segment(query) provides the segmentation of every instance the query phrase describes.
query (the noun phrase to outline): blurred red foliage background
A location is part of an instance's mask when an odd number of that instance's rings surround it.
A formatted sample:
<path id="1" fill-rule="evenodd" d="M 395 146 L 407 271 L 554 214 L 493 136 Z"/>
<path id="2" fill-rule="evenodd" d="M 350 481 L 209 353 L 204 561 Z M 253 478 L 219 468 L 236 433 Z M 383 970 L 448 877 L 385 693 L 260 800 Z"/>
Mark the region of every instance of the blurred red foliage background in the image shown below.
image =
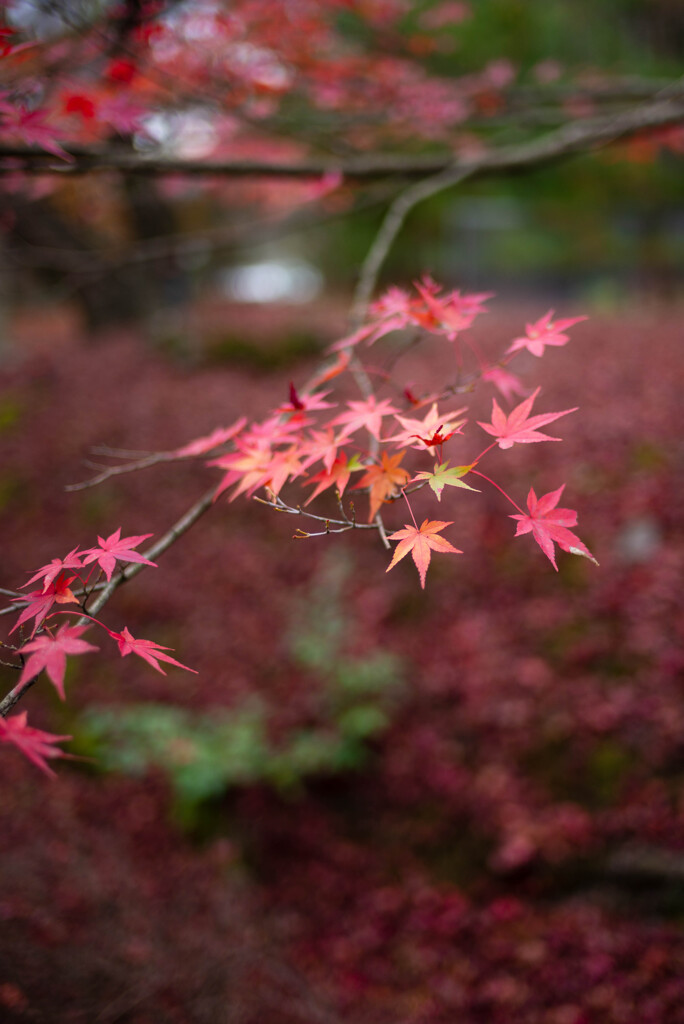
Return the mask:
<path id="1" fill-rule="evenodd" d="M 379 650 L 393 654 L 402 677 L 356 764 L 326 766 L 324 757 L 285 780 L 257 771 L 184 809 L 162 763 L 133 778 L 88 761 L 61 763 L 54 783 L 10 751 L 2 751 L 0 942 L 0 1020 L 15 1021 L 281 1024 L 335 1020 L 374 1024 L 673 1024 L 684 1019 L 684 778 L 683 513 L 681 414 L 682 348 L 677 309 L 632 309 L 613 319 L 590 318 L 566 348 L 520 365 L 528 385 L 542 384 L 549 408 L 581 407 L 563 426 L 564 443 L 501 454 L 496 479 L 521 502 L 530 483 L 545 491 L 567 482 L 585 539 L 601 567 L 561 554 L 557 576 L 532 541 L 512 541 L 515 527 L 495 492 L 444 500 L 462 556 L 433 565 L 424 595 L 408 563 L 385 575 L 387 553 L 365 535 L 291 542 L 292 523 L 249 501 L 222 502 L 152 570 L 118 593 L 107 620 L 169 645 L 200 674 L 158 676 L 142 666 L 100 656 L 77 666 L 67 678 L 68 702 L 61 706 L 47 684 L 35 687 L 26 701 L 34 725 L 76 736 L 76 749 L 88 754 L 86 711 L 154 702 L 190 712 L 234 715 L 258 700 L 272 752 L 287 750 L 293 736 L 335 734 L 322 697 L 331 668 L 301 661 L 294 638 L 313 635 L 327 608 L 342 617 L 336 658 L 372 659 Z M 0 417 L 4 455 L 0 483 L 4 584 L 18 587 L 29 570 L 98 533 L 163 531 L 209 484 L 202 466 L 159 466 L 74 495 L 62 487 L 89 474 L 80 463 L 93 443 L 149 450 L 171 448 L 241 415 L 259 416 L 287 396 L 288 381 L 305 379 L 312 363 L 279 359 L 276 340 L 264 343 L 260 364 L 240 368 L 200 322 L 197 349 L 175 355 L 144 347 L 128 334 L 85 347 L 68 327 L 41 335 L 34 320 L 13 330 L 25 343 L 4 353 Z M 491 315 L 472 333 L 492 355 L 518 331 L 530 309 L 506 308 Z M 404 376 L 419 382 L 439 372 L 439 355 L 407 357 Z M 224 311 L 232 335 L 241 333 L 238 311 Z"/>

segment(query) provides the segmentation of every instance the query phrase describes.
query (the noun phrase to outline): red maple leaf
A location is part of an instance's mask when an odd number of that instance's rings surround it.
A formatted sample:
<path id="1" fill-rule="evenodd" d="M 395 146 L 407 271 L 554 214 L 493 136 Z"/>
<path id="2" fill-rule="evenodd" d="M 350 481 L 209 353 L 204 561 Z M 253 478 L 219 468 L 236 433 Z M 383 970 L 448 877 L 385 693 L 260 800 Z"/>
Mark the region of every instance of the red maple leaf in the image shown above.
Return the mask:
<path id="1" fill-rule="evenodd" d="M 325 469 L 316 474 L 304 482 L 304 486 L 316 485 L 315 489 L 304 504 L 308 505 L 321 493 L 329 487 L 335 486 L 341 496 L 344 492 L 350 478 L 351 473 L 362 468 L 355 453 L 349 461 L 345 451 L 341 450 L 329 470 Z"/>
<path id="2" fill-rule="evenodd" d="M 332 471 L 332 467 L 338 457 L 338 449 L 344 439 L 344 434 L 337 436 L 331 427 L 327 427 L 325 431 L 311 431 L 310 437 L 301 444 L 300 448 L 301 452 L 305 457 L 302 463 L 302 468 L 307 469 L 317 461 L 322 461 L 325 468 L 328 473 Z"/>
<path id="3" fill-rule="evenodd" d="M 390 535 L 389 539 L 400 541 L 394 552 L 392 560 L 386 571 L 388 572 L 406 555 L 410 552 L 420 575 L 421 586 L 424 590 L 426 573 L 430 563 L 432 550 L 442 553 L 463 553 L 454 547 L 444 538 L 436 535 L 453 522 L 431 521 L 425 519 L 419 529 L 415 526 L 406 523 L 403 529 Z"/>
<path id="4" fill-rule="evenodd" d="M 55 776 L 54 772 L 48 765 L 46 759 L 71 756 L 55 746 L 55 744 L 72 739 L 70 735 L 55 735 L 26 725 L 27 713 L 23 712 L 5 719 L 0 717 L 0 741 L 13 743 L 24 755 L 48 775 Z"/>
<path id="5" fill-rule="evenodd" d="M 497 438 L 498 444 L 501 449 L 508 449 L 515 443 L 529 443 L 545 441 L 558 441 L 562 439 L 548 436 L 540 432 L 537 428 L 545 425 L 570 412 L 577 411 L 577 407 L 559 412 L 538 415 L 528 418 L 529 413 L 540 390 L 539 386 L 532 394 L 515 408 L 507 417 L 493 398 L 492 423 L 477 422 L 487 432 Z"/>
<path id="6" fill-rule="evenodd" d="M 197 675 L 196 670 L 191 669 L 163 652 L 171 649 L 145 639 L 135 639 L 126 626 L 121 633 L 107 630 L 109 634 L 117 643 L 122 657 L 134 653 L 146 661 L 162 674 L 166 674 L 158 663 L 160 660 L 174 665 Z"/>
<path id="7" fill-rule="evenodd" d="M 121 527 L 105 539 L 98 535 L 98 547 L 83 550 L 84 566 L 96 560 L 109 582 L 117 561 L 132 562 L 144 564 L 155 567 L 157 565 L 131 549 L 153 535 L 151 534 L 132 536 L 121 538 Z"/>
<path id="8" fill-rule="evenodd" d="M 596 559 L 582 542 L 568 527 L 577 525 L 577 513 L 573 510 L 556 507 L 564 489 L 565 485 L 536 499 L 535 490 L 530 489 L 527 501 L 529 515 L 515 514 L 510 516 L 518 521 L 515 537 L 532 532 L 534 538 L 556 569 L 554 541 L 565 551 L 586 557 L 597 564 Z"/>
<path id="9" fill-rule="evenodd" d="M 25 664 L 19 680 L 20 685 L 34 678 L 44 669 L 63 701 L 65 699 L 64 688 L 64 679 L 67 654 L 79 654 L 100 649 L 95 646 L 80 639 L 81 634 L 89 627 L 64 624 L 54 638 L 46 633 L 24 645 L 18 653 L 22 656 L 31 652 Z"/>

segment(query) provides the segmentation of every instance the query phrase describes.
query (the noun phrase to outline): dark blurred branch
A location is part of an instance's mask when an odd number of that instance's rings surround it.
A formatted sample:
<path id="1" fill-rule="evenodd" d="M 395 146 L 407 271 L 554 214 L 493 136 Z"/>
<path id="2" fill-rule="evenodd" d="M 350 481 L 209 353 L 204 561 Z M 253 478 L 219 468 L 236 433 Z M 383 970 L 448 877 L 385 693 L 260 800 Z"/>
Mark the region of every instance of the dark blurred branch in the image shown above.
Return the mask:
<path id="1" fill-rule="evenodd" d="M 618 115 L 571 122 L 537 139 L 517 145 L 495 149 L 478 157 L 453 162 L 437 173 L 410 186 L 397 197 L 391 205 L 361 268 L 352 308 L 352 324 L 357 327 L 362 323 L 382 266 L 410 211 L 422 201 L 469 178 L 495 173 L 535 168 L 571 155 L 594 150 L 646 130 L 684 121 L 684 86 L 678 81 L 662 90 L 661 98 Z"/>
<path id="2" fill-rule="evenodd" d="M 446 171 L 459 175 L 478 176 L 533 167 L 627 138 L 636 134 L 684 122 L 684 85 L 679 80 L 663 90 L 652 100 L 617 114 L 572 121 L 545 135 L 519 144 L 496 148 L 475 156 L 455 160 L 450 156 L 437 156 L 394 154 L 360 157 L 313 159 L 298 162 L 189 160 L 151 156 L 112 149 L 64 148 L 73 158 L 71 162 L 59 161 L 52 154 L 31 147 L 7 145 L 0 147 L 0 161 L 10 161 L 0 168 L 0 174 L 30 173 L 69 176 L 88 174 L 97 171 L 116 171 L 126 174 L 148 176 L 282 177 L 291 178 L 319 177 L 328 174 L 341 174 L 349 180 L 369 180 L 391 176 L 421 177 Z"/>

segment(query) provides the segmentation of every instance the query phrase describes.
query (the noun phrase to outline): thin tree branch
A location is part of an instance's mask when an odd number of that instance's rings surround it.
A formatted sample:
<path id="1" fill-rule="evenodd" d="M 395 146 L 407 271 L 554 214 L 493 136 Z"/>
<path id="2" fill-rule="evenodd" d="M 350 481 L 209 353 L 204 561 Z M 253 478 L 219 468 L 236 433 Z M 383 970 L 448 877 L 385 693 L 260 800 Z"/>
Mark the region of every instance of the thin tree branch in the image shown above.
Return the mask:
<path id="1" fill-rule="evenodd" d="M 215 484 L 178 519 L 160 539 L 143 553 L 144 557 L 151 561 L 157 558 L 169 548 L 195 524 L 213 505 L 216 492 Z M 114 577 L 110 582 L 101 592 L 88 610 L 89 614 L 95 615 L 108 601 L 117 588 L 143 571 L 147 566 L 143 563 L 134 563 L 129 565 Z"/>

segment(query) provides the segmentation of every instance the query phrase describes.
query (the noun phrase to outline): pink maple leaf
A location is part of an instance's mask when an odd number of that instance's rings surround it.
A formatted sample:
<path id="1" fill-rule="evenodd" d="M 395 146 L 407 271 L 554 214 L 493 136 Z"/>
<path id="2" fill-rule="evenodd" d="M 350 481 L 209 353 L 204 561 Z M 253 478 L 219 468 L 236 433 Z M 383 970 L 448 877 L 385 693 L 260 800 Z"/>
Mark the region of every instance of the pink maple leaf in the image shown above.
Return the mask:
<path id="1" fill-rule="evenodd" d="M 96 561 L 109 582 L 117 561 L 132 562 L 156 567 L 156 563 L 152 562 L 131 549 L 153 535 L 151 534 L 132 536 L 121 538 L 121 527 L 105 539 L 98 535 L 98 547 L 83 550 L 84 566 Z"/>
<path id="2" fill-rule="evenodd" d="M 560 438 L 551 437 L 540 432 L 537 428 L 550 423 L 562 416 L 577 411 L 577 407 L 559 412 L 543 414 L 529 417 L 532 406 L 540 390 L 539 386 L 530 396 L 521 403 L 507 416 L 493 398 L 492 423 L 477 422 L 484 430 L 497 439 L 498 444 L 501 449 L 508 449 L 516 443 L 529 443 L 545 441 L 560 441 Z"/>
<path id="3" fill-rule="evenodd" d="M 64 679 L 67 654 L 79 654 L 100 649 L 95 646 L 80 639 L 81 634 L 89 627 L 64 624 L 54 638 L 46 633 L 24 645 L 18 653 L 23 656 L 30 652 L 25 664 L 19 680 L 19 686 L 34 678 L 44 669 L 57 691 L 61 699 L 65 700 L 64 687 Z"/>
<path id="4" fill-rule="evenodd" d="M 247 448 L 255 445 L 264 448 L 279 444 L 292 443 L 292 434 L 298 434 L 303 427 L 310 425 L 314 421 L 304 418 L 302 413 L 286 418 L 276 413 L 260 423 L 253 423 L 238 443 L 238 447 Z"/>
<path id="5" fill-rule="evenodd" d="M 396 413 L 400 410 L 391 405 L 389 398 L 378 402 L 373 394 L 368 399 L 361 401 L 347 401 L 348 410 L 331 421 L 331 425 L 345 424 L 344 436 L 349 436 L 360 429 L 365 428 L 375 437 L 379 440 L 382 417 Z"/>
<path id="6" fill-rule="evenodd" d="M 420 575 L 421 587 L 425 589 L 425 579 L 427 570 L 430 563 L 432 550 L 442 553 L 463 553 L 458 549 L 454 548 L 446 539 L 436 535 L 453 522 L 431 521 L 425 519 L 419 529 L 415 526 L 406 523 L 404 528 L 390 535 L 389 539 L 400 541 L 395 550 L 391 562 L 386 571 L 388 572 L 406 555 L 410 552 Z"/>
<path id="7" fill-rule="evenodd" d="M 344 439 L 343 435 L 337 436 L 331 427 L 327 427 L 325 431 L 312 431 L 310 437 L 301 444 L 300 448 L 301 452 L 305 457 L 302 463 L 302 468 L 306 469 L 318 461 L 322 461 L 326 470 L 329 474 L 337 458 L 340 445 Z"/>
<path id="8" fill-rule="evenodd" d="M 437 402 L 433 402 L 431 407 L 422 419 L 397 415 L 396 418 L 403 429 L 397 433 L 383 440 L 388 441 L 395 441 L 397 447 L 403 447 L 410 444 L 414 449 L 425 450 L 425 442 L 416 444 L 414 439 L 432 434 L 439 429 L 443 434 L 461 432 L 460 427 L 465 423 L 465 419 L 459 418 L 460 414 L 466 411 L 466 406 L 448 413 L 439 413 Z M 427 446 L 434 454 L 434 445 Z"/>
<path id="9" fill-rule="evenodd" d="M 565 484 L 556 490 L 537 498 L 534 490 L 530 489 L 527 500 L 529 515 L 519 514 L 510 515 L 518 521 L 515 537 L 532 532 L 536 541 L 558 572 L 555 556 L 554 541 L 565 551 L 586 557 L 597 564 L 596 560 L 584 543 L 568 528 L 577 524 L 577 513 L 573 510 L 556 507 L 564 489 Z"/>
<path id="10" fill-rule="evenodd" d="M 23 754 L 49 776 L 55 776 L 54 772 L 48 765 L 46 759 L 71 756 L 55 746 L 55 744 L 72 739 L 70 735 L 56 735 L 31 727 L 27 725 L 27 713 L 23 712 L 5 719 L 0 717 L 0 741 L 13 743 Z"/>
<path id="11" fill-rule="evenodd" d="M 513 394 L 521 395 L 525 394 L 525 390 L 519 378 L 514 374 L 500 366 L 491 366 L 484 370 L 481 378 L 495 385 L 507 401 L 511 401 Z"/>
<path id="12" fill-rule="evenodd" d="M 570 338 L 562 332 L 577 323 L 588 318 L 584 316 L 553 321 L 553 310 L 551 310 L 535 323 L 526 325 L 526 336 L 516 338 L 507 350 L 507 355 L 525 348 L 534 356 L 541 357 L 544 351 L 545 346 L 564 346 Z"/>
<path id="13" fill-rule="evenodd" d="M 134 653 L 146 661 L 162 674 L 166 674 L 158 663 L 160 660 L 174 665 L 192 673 L 197 674 L 196 670 L 191 669 L 163 652 L 171 649 L 145 639 L 135 639 L 126 626 L 121 633 L 107 630 L 109 634 L 117 643 L 122 657 Z"/>

